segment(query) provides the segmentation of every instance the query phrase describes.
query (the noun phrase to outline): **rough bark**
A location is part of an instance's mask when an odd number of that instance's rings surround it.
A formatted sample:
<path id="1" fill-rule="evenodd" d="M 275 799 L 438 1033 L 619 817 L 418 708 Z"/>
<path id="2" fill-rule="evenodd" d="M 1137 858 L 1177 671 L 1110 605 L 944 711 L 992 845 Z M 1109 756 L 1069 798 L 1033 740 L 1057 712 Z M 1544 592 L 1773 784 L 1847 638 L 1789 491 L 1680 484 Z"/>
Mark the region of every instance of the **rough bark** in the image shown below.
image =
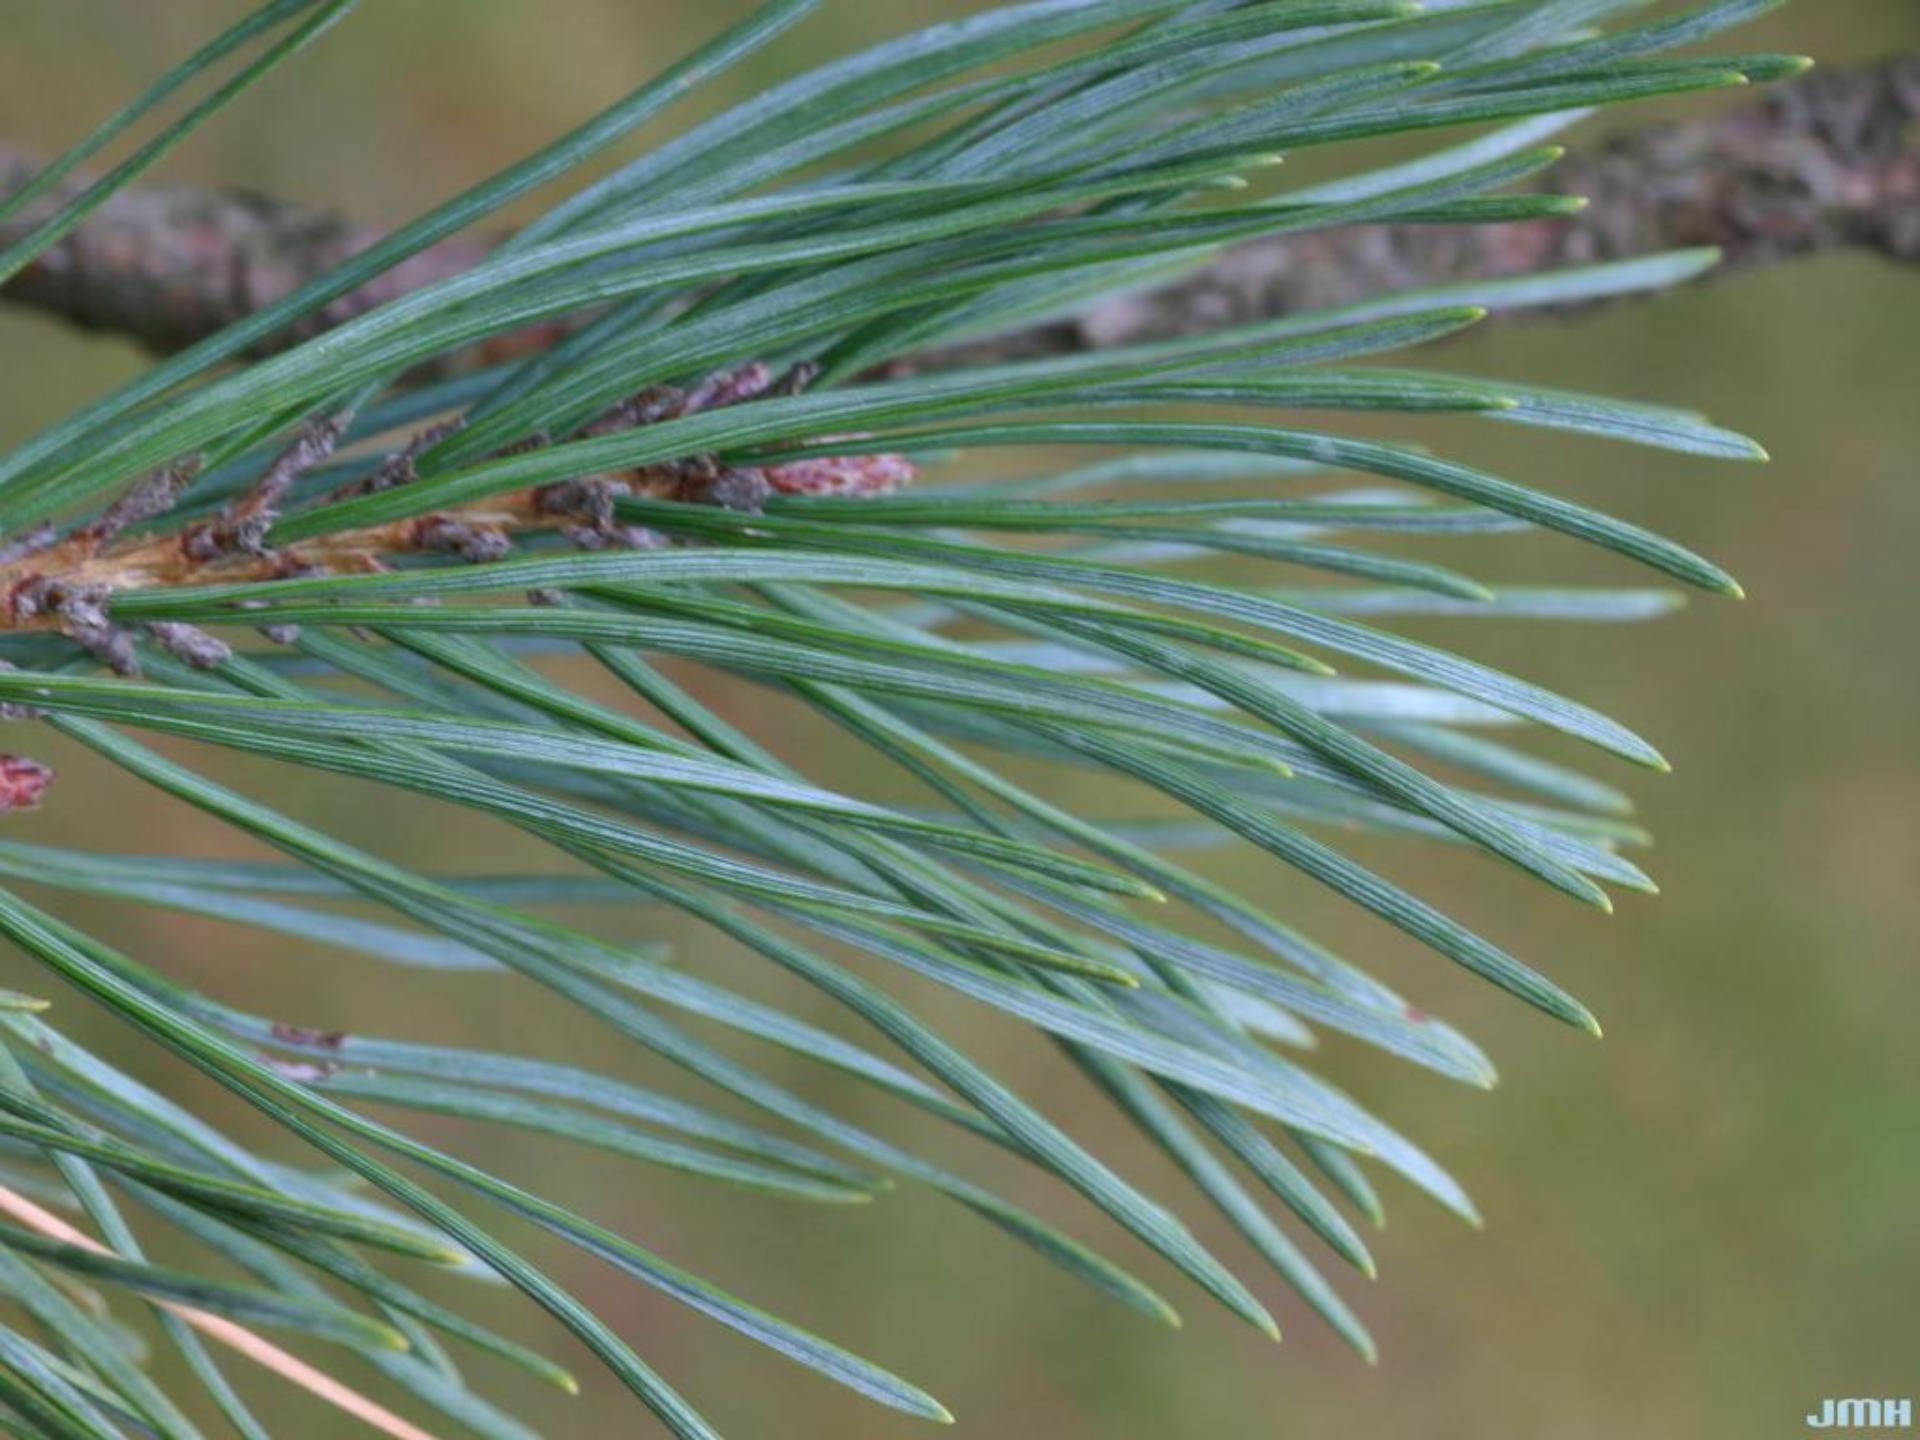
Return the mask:
<path id="1" fill-rule="evenodd" d="M 1551 178 L 1554 189 L 1592 198 L 1587 212 L 1572 220 L 1484 227 L 1371 227 L 1249 244 L 1166 290 L 1109 303 L 1070 323 L 1051 325 L 939 359 L 1001 358 L 1083 349 L 1197 331 L 1305 309 L 1335 306 L 1395 289 L 1639 255 L 1674 247 L 1718 245 L 1731 271 L 1822 253 L 1864 249 L 1903 263 L 1920 262 L 1920 57 L 1902 57 L 1859 68 L 1812 73 L 1710 117 L 1631 130 L 1564 161 Z M 123 192 L 3 289 L 0 298 L 54 314 L 83 327 L 121 333 L 157 351 L 175 350 L 248 314 L 374 241 L 377 231 L 292 201 L 235 190 L 138 187 Z M 499 242 L 496 236 L 470 234 L 434 246 L 282 334 L 278 344 L 316 333 L 430 281 L 468 268 Z M 33 174 L 34 160 L 0 145 L 0 195 Z M 508 337 L 490 345 L 480 358 L 495 359 L 547 342 L 549 331 Z"/>

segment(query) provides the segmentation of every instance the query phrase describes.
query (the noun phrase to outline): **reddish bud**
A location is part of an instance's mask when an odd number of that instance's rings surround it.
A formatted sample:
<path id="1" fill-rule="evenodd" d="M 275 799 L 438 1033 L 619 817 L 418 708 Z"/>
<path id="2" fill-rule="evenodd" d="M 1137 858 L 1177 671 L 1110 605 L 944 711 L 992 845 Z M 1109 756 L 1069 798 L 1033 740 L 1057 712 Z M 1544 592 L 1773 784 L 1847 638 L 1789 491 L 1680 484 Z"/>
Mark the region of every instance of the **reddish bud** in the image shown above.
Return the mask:
<path id="1" fill-rule="evenodd" d="M 55 777 L 55 772 L 47 765 L 28 758 L 11 755 L 0 755 L 0 813 L 17 809 L 29 809 L 37 807 Z"/>
<path id="2" fill-rule="evenodd" d="M 781 494 L 819 496 L 868 496 L 890 494 L 910 485 L 917 475 L 917 469 L 901 455 L 886 453 L 803 460 L 764 468 L 763 474 L 774 490 Z"/>

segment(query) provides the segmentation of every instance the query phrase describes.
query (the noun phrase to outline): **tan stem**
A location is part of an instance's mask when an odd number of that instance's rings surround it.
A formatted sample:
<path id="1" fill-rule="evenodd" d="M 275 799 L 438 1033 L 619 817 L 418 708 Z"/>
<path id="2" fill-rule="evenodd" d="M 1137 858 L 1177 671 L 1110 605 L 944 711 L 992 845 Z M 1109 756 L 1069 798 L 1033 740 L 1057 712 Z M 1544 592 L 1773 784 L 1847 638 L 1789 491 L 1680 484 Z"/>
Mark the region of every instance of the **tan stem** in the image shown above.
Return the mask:
<path id="1" fill-rule="evenodd" d="M 151 1302 L 173 1314 L 188 1325 L 394 1440 L 436 1440 L 435 1436 L 395 1414 L 244 1327 L 221 1317 L 169 1300 L 154 1298 Z M 97 1254 L 111 1254 L 108 1248 L 56 1215 L 7 1187 L 0 1186 L 0 1210 L 33 1230 Z"/>
<path id="2" fill-rule="evenodd" d="M 299 574 L 360 574 L 380 572 L 392 560 L 424 550 L 433 527 L 455 525 L 520 537 L 577 523 L 572 517 L 548 512 L 540 503 L 539 490 L 529 489 L 424 516 L 331 533 L 291 549 L 258 554 L 238 552 L 209 561 L 193 558 L 178 531 L 139 537 L 97 548 L 84 530 L 49 548 L 0 564 L 0 631 L 62 630 L 66 617 L 51 609 L 25 615 L 16 598 L 28 583 L 47 578 L 74 589 L 97 587 L 109 595 L 127 590 L 200 587 L 268 581 Z M 627 473 L 625 494 L 667 495 L 675 482 L 635 470 Z"/>

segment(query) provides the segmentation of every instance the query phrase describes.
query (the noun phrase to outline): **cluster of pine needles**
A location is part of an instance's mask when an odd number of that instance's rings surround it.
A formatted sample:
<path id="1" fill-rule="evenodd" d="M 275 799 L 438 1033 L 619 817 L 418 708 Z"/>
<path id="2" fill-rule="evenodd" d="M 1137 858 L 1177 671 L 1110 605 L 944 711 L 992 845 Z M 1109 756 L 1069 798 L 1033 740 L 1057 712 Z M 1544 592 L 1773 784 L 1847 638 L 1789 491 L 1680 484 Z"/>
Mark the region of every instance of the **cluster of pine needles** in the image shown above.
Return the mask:
<path id="1" fill-rule="evenodd" d="M 9 719 L 0 923 L 11 956 L 0 1021 L 0 1431 L 40 1439 L 267 1434 L 222 1366 L 258 1363 L 377 1434 L 527 1436 L 450 1354 L 451 1341 L 572 1390 L 567 1371 L 415 1288 L 421 1265 L 494 1278 L 545 1309 L 681 1438 L 715 1431 L 615 1330 L 483 1220 L 502 1212 L 885 1406 L 945 1419 L 922 1388 L 687 1271 L 635 1239 L 368 1112 L 461 1116 L 804 1202 L 867 1201 L 895 1185 L 929 1186 L 1065 1275 L 1162 1321 L 1176 1313 L 1150 1280 L 994 1188 L 1014 1166 L 1037 1167 L 1227 1311 L 1277 1336 L 1269 1304 L 1177 1215 L 1216 1210 L 1296 1299 L 1369 1357 L 1373 1342 L 1322 1266 L 1365 1272 L 1385 1173 L 1472 1219 L 1462 1187 L 1413 1142 L 1313 1070 L 1323 1035 L 1483 1087 L 1494 1069 L 1471 1040 L 1289 923 L 1290 897 L 1319 885 L 1557 1020 L 1597 1032 L 1591 1013 L 1549 978 L 1340 847 L 1360 833 L 1469 848 L 1604 910 L 1608 887 L 1648 888 L 1621 792 L 1531 745 L 1542 734 L 1660 770 L 1649 743 L 1585 705 L 1390 628 L 1405 617 L 1636 621 L 1668 610 L 1673 590 L 1501 587 L 1423 556 L 1452 538 L 1557 532 L 1695 589 L 1738 593 L 1714 564 L 1623 519 L 1408 444 L 1311 427 L 1299 412 L 1447 415 L 1738 460 L 1757 447 L 1684 411 L 1378 363 L 1501 310 L 1663 288 L 1712 263 L 1699 251 L 1426 291 L 1162 343 L 949 368 L 920 361 L 1178 277 L 1239 241 L 1360 226 L 1549 223 L 1572 203 L 1527 187 L 1559 153 L 1547 142 L 1592 108 L 1788 75 L 1798 60 L 1692 51 L 1769 0 L 1677 9 L 1615 0 L 1029 0 L 889 40 L 774 85 L 569 189 L 570 175 L 806 18 L 814 0 L 774 0 L 607 110 L 231 328 L 166 359 L 0 457 L 0 700 Z M 466 976 L 508 969 L 528 993 L 632 1042 L 626 1074 L 425 1043 L 364 995 L 369 1030 L 243 1010 L 90 933 L 108 906 L 217 918 L 238 955 L 339 952 L 436 972 L 454 1011 Z M 211 41 L 0 208 L 4 221 L 144 123 L 154 134 L 0 253 L 1 282 L 347 14 L 351 0 L 275 0 Z M 1192 1184 L 1183 1196 L 1150 1195 L 896 995 L 901 971 L 1044 1034 Z M 520 874 L 448 873 L 329 833 L 296 813 L 310 776 L 346 777 L 452 827 L 467 813 L 538 844 L 552 863 Z M 261 859 L 122 853 L 110 812 L 86 851 L 36 844 L 26 810 L 107 782 L 226 827 Z M 274 339 L 440 240 L 539 190 L 560 198 L 482 262 L 293 345 Z M 824 998 L 804 1016 L 594 928 L 637 913 L 687 917 Z M 91 1003 L 282 1129 L 264 1151 L 152 1085 L 124 1040 L 104 1055 L 61 1027 Z M 898 1124 L 855 1123 L 768 1072 L 764 1047 L 805 1057 L 898 1104 Z M 1176 855 L 1231 844 L 1271 857 L 1272 889 L 1240 894 Z M 478 371 L 439 363 L 532 326 L 559 326 L 552 346 Z M 1292 184 L 1280 157 L 1345 144 L 1358 157 L 1333 179 Z M 227 755 L 275 761 L 285 790 L 243 794 Z M 1054 787 L 1090 774 L 1116 814 L 1066 809 Z M 763 737 L 827 727 L 845 744 L 796 754 Z M 157 1343 L 178 1352 L 164 1389 L 142 1362 Z"/>

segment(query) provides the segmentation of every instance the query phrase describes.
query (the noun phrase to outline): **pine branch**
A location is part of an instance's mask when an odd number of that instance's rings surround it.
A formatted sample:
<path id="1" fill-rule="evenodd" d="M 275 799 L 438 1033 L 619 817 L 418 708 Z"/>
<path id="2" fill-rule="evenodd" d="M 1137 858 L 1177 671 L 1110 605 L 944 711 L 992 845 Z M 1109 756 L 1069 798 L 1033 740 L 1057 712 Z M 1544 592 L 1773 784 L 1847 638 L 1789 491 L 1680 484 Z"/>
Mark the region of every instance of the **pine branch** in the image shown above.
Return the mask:
<path id="1" fill-rule="evenodd" d="M 408 1127 L 422 1113 L 541 1134 L 710 1182 L 811 1203 L 863 1202 L 910 1181 L 960 1204 L 1067 1275 L 1164 1322 L 1178 1313 L 1126 1267 L 998 1194 L 996 1177 L 922 1159 L 920 1131 L 960 1129 L 1074 1193 L 1234 1316 L 1277 1339 L 1268 1305 L 1154 1194 L 1138 1189 L 889 984 L 897 971 L 1050 1038 L 1310 1310 L 1368 1359 L 1375 1344 L 1276 1204 L 1344 1266 L 1374 1269 L 1345 1204 L 1377 1223 L 1376 1166 L 1471 1221 L 1473 1202 L 1440 1163 L 1292 1053 L 1323 1030 L 1475 1087 L 1495 1079 L 1486 1054 L 1442 1019 L 1169 850 L 1257 848 L 1276 902 L 1311 884 L 1556 1020 L 1597 1034 L 1593 1013 L 1551 978 L 1344 848 L 1358 834 L 1461 846 L 1603 910 L 1613 889 L 1650 891 L 1624 793 L 1528 746 L 1536 732 L 1664 770 L 1652 744 L 1591 706 L 1398 631 L 1398 616 L 1636 622 L 1676 603 L 1667 590 L 1512 587 L 1423 558 L 1451 537 L 1562 534 L 1709 593 L 1739 594 L 1734 578 L 1682 544 L 1538 486 L 1294 413 L 1451 414 L 1723 460 L 1763 459 L 1759 446 L 1686 410 L 1383 363 L 1510 305 L 1546 307 L 1682 282 L 1724 241 L 1743 260 L 1914 237 L 1848 218 L 1875 196 L 1911 217 L 1913 78 L 1890 71 L 1858 108 L 1827 92 L 1603 152 L 1567 179 L 1626 215 L 1588 242 L 1516 224 L 1574 212 L 1564 195 L 1523 193 L 1559 156 L 1540 142 L 1584 110 L 1798 76 L 1795 56 L 1693 53 L 1777 0 L 1725 0 L 1664 16 L 1633 0 L 1024 3 L 992 9 L 795 74 L 572 191 L 511 245 L 447 242 L 596 156 L 785 31 L 817 0 L 772 0 L 577 128 L 320 275 L 372 234 L 256 200 L 177 199 L 165 263 L 115 195 L 352 1 L 265 0 L 13 195 L 21 212 L 247 43 L 286 35 L 0 256 L 4 277 L 53 250 L 36 283 L 161 276 L 142 302 L 178 345 L 207 296 L 235 321 L 0 455 L 0 717 L 51 731 L 279 863 L 125 854 L 104 813 L 97 852 L 0 839 L 0 945 L 59 998 L 0 989 L 0 1193 L 75 1201 L 110 1258 L 50 1237 L 19 1204 L 0 1228 L 0 1294 L 34 1329 L 0 1323 L 0 1429 L 40 1434 L 195 1433 L 104 1316 L 62 1297 L 71 1275 L 352 1350 L 463 1434 L 520 1434 L 439 1352 L 441 1333 L 571 1393 L 564 1368 L 412 1287 L 413 1264 L 495 1275 L 562 1325 L 679 1440 L 715 1440 L 714 1428 L 585 1302 L 490 1226 L 496 1209 L 830 1380 L 907 1416 L 951 1418 L 926 1390 Z M 673 1091 L 535 1056 L 432 1045 L 373 990 L 338 1017 L 247 1011 L 87 932 L 102 901 L 187 913 L 385 963 L 455 972 L 498 967 L 676 1077 Z M 1261 237 L 1281 237 L 1279 272 L 1235 314 L 1168 300 L 1175 340 L 925 374 L 930 358 Z M 224 756 L 248 756 L 509 831 L 544 859 L 509 876 L 416 871 L 412 845 L 361 846 L 220 779 Z M 308 1163 L 275 1163 L 39 1017 L 78 998 L 120 1019 L 296 1142 Z M 792 1014 L 573 911 L 608 904 L 688 922 L 819 995 L 851 1034 Z M 1317 192 L 1231 193 L 1275 153 L 1495 125 L 1384 168 L 1359 153 Z M 764 1044 L 913 1111 L 898 1143 L 758 1066 Z M 177 1311 L 165 1330 L 239 1434 L 266 1434 Z M 148 1223 L 247 1272 L 239 1285 L 141 1261 Z M 31 808 L 54 779 L 44 764 L 0 755 L 0 810 Z M 840 731 L 846 788 L 820 784 L 793 722 Z M 755 685 L 751 736 L 699 698 L 721 678 Z M 421 370 L 539 345 L 523 364 L 421 385 Z M 1115 783 L 1093 816 L 1055 801 L 1090 771 Z M 297 320 L 322 339 L 236 365 Z M 1059 353 L 1109 338 L 1078 327 L 1025 343 Z M 1321 270 L 1355 249 L 1368 259 L 1342 292 Z M 1326 308 L 1215 334 L 1217 324 L 1309 304 Z M 1645 245 L 1667 251 L 1624 265 L 1566 265 Z M 985 451 L 1029 456 L 1012 472 L 968 468 Z M 1442 281 L 1341 313 L 1348 296 Z M 910 495 L 911 456 L 940 473 Z M 870 792 L 916 783 L 910 809 Z"/>
<path id="2" fill-rule="evenodd" d="M 1392 291 L 1619 260 L 1671 249 L 1713 246 L 1723 253 L 1719 275 L 1840 251 L 1864 250 L 1904 264 L 1920 263 L 1920 56 L 1901 56 L 1859 68 L 1818 72 L 1767 88 L 1759 99 L 1709 116 L 1630 129 L 1588 151 L 1572 150 L 1548 177 L 1550 189 L 1590 201 L 1577 218 L 1495 226 L 1386 226 L 1260 241 L 1238 248 L 1193 277 L 1153 294 L 1110 302 L 1084 317 L 1018 339 L 1020 354 L 1081 350 L 1199 332 L 1284 314 L 1346 306 Z M 1592 308 L 1591 302 L 1573 307 L 1517 310 L 1514 315 L 1560 314 Z"/>
<path id="3" fill-rule="evenodd" d="M 122 334 L 161 354 L 176 351 L 258 310 L 374 243 L 380 231 L 294 202 L 241 190 L 158 186 L 130 186 L 115 195 L 64 241 L 48 250 L 1 291 L 8 301 L 54 315 L 85 329 Z M 493 250 L 496 238 L 463 235 L 451 238 L 404 262 L 275 337 L 279 348 L 309 337 L 443 276 L 461 273 Z M 0 198 L 17 192 L 38 172 L 40 161 L 15 147 L 0 145 Z M 85 188 L 88 178 L 79 176 L 0 230 L 0 245 L 27 234 L 43 214 Z"/>
<path id="4" fill-rule="evenodd" d="M 1495 278 L 1692 246 L 1718 246 L 1727 272 L 1853 249 L 1920 264 L 1920 57 L 1901 56 L 1863 67 L 1812 73 L 1718 115 L 1633 129 L 1562 161 L 1551 187 L 1594 202 L 1577 219 L 1494 226 L 1386 226 L 1285 237 L 1241 246 L 1176 286 L 1100 306 L 1087 315 L 939 357 L 969 362 L 1100 348 L 1345 304 L 1393 290 L 1474 278 Z M 92 329 L 123 334 L 158 352 L 175 351 L 248 315 L 373 243 L 379 231 L 290 200 L 238 190 L 154 186 L 127 189 L 0 292 L 0 297 Z M 443 241 L 275 337 L 276 346 L 308 337 L 431 281 L 464 271 L 497 246 L 500 236 L 462 235 Z M 546 327 L 495 340 L 466 356 L 467 363 L 492 363 L 544 347 L 556 332 Z M 0 145 L 0 197 L 13 193 L 37 172 L 34 158 Z M 22 233 L 37 211 L 0 230 L 0 245 Z"/>
<path id="5" fill-rule="evenodd" d="M 116 591 L 146 587 L 181 588 L 314 576 L 380 573 L 406 557 L 442 556 L 480 563 L 502 559 L 527 538 L 555 533 L 583 551 L 654 547 L 665 539 L 615 517 L 616 502 L 654 498 L 756 511 L 770 495 L 863 496 L 891 493 L 912 478 L 912 465 L 896 454 L 829 456 L 758 467 L 725 466 L 710 454 L 541 485 L 392 522 L 334 530 L 297 547 L 272 547 L 266 538 L 289 495 L 333 455 L 353 420 L 341 412 L 304 426 L 252 485 L 209 519 L 159 533 L 126 533 L 166 515 L 200 471 L 197 457 L 146 475 L 92 521 L 59 540 L 51 524 L 37 525 L 0 551 L 0 633 L 41 630 L 64 634 L 121 675 L 136 672 L 133 636 L 110 622 L 107 612 Z M 597 437 L 801 390 L 815 369 L 803 363 L 777 378 L 766 365 L 751 364 L 710 376 L 688 390 L 654 387 L 623 401 L 582 429 L 581 438 Z M 460 427 L 445 422 L 423 431 L 364 475 L 335 489 L 326 500 L 344 501 L 403 486 L 415 480 L 414 456 Z M 232 657 L 229 646 L 194 626 L 155 621 L 146 628 L 165 650 L 199 669 L 215 669 Z M 523 451 L 551 443 L 542 438 L 513 448 Z"/>

